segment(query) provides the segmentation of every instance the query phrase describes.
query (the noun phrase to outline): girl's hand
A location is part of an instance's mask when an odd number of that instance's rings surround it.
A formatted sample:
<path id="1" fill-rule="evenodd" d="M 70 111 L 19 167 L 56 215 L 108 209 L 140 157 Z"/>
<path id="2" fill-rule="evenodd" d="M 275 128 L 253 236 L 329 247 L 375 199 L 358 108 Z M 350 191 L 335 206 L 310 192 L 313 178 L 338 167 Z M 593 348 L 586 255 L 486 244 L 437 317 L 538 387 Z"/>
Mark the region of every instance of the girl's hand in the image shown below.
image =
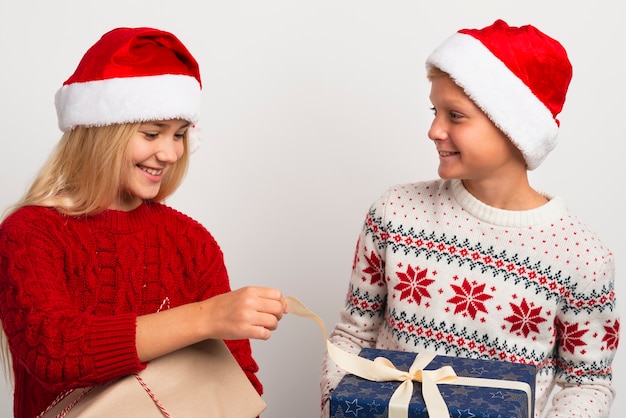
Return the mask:
<path id="1" fill-rule="evenodd" d="M 140 361 L 145 362 L 184 347 L 206 339 L 223 339 L 227 340 L 250 339 L 268 340 L 273 330 L 277 329 L 279 321 L 288 310 L 288 306 L 280 290 L 266 287 L 246 287 L 221 294 L 202 301 L 183 305 L 155 313 L 144 315 L 137 318 L 136 348 Z"/>
<path id="2" fill-rule="evenodd" d="M 284 313 L 288 313 L 288 306 L 281 291 L 274 288 L 248 286 L 223 294 L 215 296 L 200 303 L 200 314 L 206 319 L 207 333 L 212 338 L 217 338 L 234 340 L 248 338 L 266 340 L 270 338 L 271 332 L 277 329 L 278 324 Z"/>

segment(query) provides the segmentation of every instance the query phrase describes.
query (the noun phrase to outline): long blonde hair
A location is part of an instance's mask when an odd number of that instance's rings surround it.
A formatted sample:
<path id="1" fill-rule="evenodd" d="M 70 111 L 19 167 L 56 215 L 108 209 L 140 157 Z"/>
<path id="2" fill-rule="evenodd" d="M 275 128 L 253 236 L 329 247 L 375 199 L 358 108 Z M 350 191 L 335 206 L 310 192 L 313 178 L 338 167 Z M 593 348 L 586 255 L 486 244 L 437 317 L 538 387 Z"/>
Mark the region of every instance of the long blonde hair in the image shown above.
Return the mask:
<path id="1" fill-rule="evenodd" d="M 124 180 L 132 166 L 132 162 L 129 151 L 129 144 L 140 126 L 139 122 L 95 127 L 77 127 L 63 135 L 47 161 L 43 166 L 25 195 L 5 212 L 3 219 L 24 206 L 37 206 L 52 207 L 65 214 L 73 216 L 87 216 L 99 213 L 107 209 L 123 191 Z M 176 191 L 185 176 L 189 165 L 188 134 L 184 137 L 185 151 L 180 159 L 165 173 L 159 192 L 152 201 L 161 202 Z M 0 357 L 7 381 L 12 382 L 11 359 L 6 336 L 0 325 Z"/>
<path id="2" fill-rule="evenodd" d="M 24 206 L 38 206 L 53 207 L 66 215 L 92 215 L 102 212 L 116 200 L 121 192 L 123 181 L 132 164 L 129 152 L 129 144 L 140 123 L 110 125 L 101 127 L 77 127 L 64 134 L 23 198 L 14 205 L 5 216 Z M 189 161 L 189 155 L 187 151 L 165 175 L 158 194 L 153 200 L 162 201 L 177 189 L 186 173 Z M 188 139 L 185 137 L 185 150 L 187 150 Z"/>

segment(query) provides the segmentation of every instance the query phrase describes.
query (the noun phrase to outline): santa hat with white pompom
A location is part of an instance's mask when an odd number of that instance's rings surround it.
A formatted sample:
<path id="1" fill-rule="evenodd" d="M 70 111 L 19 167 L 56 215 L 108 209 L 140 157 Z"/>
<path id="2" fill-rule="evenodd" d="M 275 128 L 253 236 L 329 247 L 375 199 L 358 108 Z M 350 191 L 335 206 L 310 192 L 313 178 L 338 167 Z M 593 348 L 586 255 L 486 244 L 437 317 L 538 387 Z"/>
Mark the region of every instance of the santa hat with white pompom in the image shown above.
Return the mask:
<path id="1" fill-rule="evenodd" d="M 199 118 L 201 91 L 202 87 L 198 63 L 178 38 L 169 32 L 146 27 L 133 28 L 116 28 L 103 35 L 84 55 L 75 71 L 57 92 L 55 98 L 59 128 L 66 133 L 77 126 L 104 126 L 113 124 L 172 119 L 188 120 L 192 125 L 189 134 L 190 150 L 194 151 L 199 145 L 199 140 L 195 127 Z"/>

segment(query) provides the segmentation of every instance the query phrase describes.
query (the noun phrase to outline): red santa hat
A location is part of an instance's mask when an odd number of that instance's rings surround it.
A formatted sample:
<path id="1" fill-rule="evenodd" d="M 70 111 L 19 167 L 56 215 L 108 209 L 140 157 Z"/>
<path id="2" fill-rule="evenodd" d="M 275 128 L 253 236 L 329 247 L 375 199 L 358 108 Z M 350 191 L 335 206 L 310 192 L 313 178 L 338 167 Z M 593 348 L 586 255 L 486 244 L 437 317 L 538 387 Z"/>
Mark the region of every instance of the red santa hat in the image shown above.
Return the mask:
<path id="1" fill-rule="evenodd" d="M 454 34 L 433 51 L 426 61 L 426 68 L 436 67 L 447 73 L 486 114 L 510 139 L 521 151 L 525 158 L 529 170 L 536 168 L 556 145 L 559 125 L 557 115 L 561 112 L 572 75 L 572 67 L 565 50 L 559 42 L 530 25 L 513 27 L 500 19 L 490 26 L 480 29 L 463 29 Z"/>
<path id="2" fill-rule="evenodd" d="M 195 124 L 199 118 L 201 81 L 198 63 L 178 38 L 171 33 L 151 28 L 141 27 L 137 28 L 116 28 L 103 35 L 84 55 L 75 71 L 57 92 L 55 98 L 59 128 L 65 132 L 77 126 L 103 126 L 112 124 L 170 119 L 183 119 Z"/>

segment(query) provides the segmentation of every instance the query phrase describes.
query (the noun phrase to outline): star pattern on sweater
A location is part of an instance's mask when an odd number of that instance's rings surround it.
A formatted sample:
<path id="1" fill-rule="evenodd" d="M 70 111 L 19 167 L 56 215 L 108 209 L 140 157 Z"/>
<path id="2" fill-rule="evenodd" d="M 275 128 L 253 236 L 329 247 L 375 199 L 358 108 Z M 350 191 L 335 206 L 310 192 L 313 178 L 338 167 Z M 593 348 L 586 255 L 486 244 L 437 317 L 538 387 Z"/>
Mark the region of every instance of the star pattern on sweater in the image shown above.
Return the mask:
<path id="1" fill-rule="evenodd" d="M 428 273 L 427 269 L 420 270 L 419 268 L 414 268 L 409 264 L 405 272 L 398 271 L 396 274 L 400 282 L 393 289 L 400 291 L 400 300 L 406 300 L 409 302 L 414 302 L 419 305 L 422 301 L 422 297 L 426 297 L 430 298 L 431 296 L 426 288 L 435 281 L 426 277 Z"/>
<path id="2" fill-rule="evenodd" d="M 524 297 L 519 305 L 512 303 L 509 304 L 513 313 L 505 318 L 503 319 L 512 324 L 510 330 L 511 333 L 521 333 L 525 338 L 532 332 L 539 333 L 539 329 L 538 324 L 546 321 L 546 319 L 540 315 L 542 307 L 533 307 L 528 304 Z"/>
<path id="3" fill-rule="evenodd" d="M 606 349 L 612 350 L 616 350 L 618 345 L 619 338 L 620 320 L 615 320 L 612 326 L 603 326 L 606 333 L 601 341 L 606 343 Z"/>
<path id="4" fill-rule="evenodd" d="M 384 264 L 374 251 L 371 251 L 370 256 L 365 256 L 368 267 L 364 268 L 363 272 L 369 275 L 369 283 L 373 285 L 376 284 L 380 286 L 384 286 Z M 363 280 L 367 280 L 367 278 L 363 276 Z"/>
<path id="5" fill-rule="evenodd" d="M 573 323 L 563 322 L 557 318 L 556 321 L 557 329 L 559 330 L 560 340 L 560 346 L 564 351 L 568 351 L 574 354 L 576 347 L 583 347 L 587 345 L 582 337 L 587 333 L 588 329 L 579 329 L 579 323 Z"/>
<path id="6" fill-rule="evenodd" d="M 455 285 L 450 285 L 455 293 L 455 296 L 447 300 L 448 303 L 456 304 L 454 312 L 456 314 L 462 314 L 464 317 L 469 315 L 472 319 L 476 319 L 477 312 L 481 312 L 487 314 L 488 312 L 484 303 L 485 301 L 493 298 L 493 296 L 484 292 L 486 284 L 479 284 L 474 280 L 471 284 L 467 279 L 463 279 L 463 282 L 461 286 Z"/>

